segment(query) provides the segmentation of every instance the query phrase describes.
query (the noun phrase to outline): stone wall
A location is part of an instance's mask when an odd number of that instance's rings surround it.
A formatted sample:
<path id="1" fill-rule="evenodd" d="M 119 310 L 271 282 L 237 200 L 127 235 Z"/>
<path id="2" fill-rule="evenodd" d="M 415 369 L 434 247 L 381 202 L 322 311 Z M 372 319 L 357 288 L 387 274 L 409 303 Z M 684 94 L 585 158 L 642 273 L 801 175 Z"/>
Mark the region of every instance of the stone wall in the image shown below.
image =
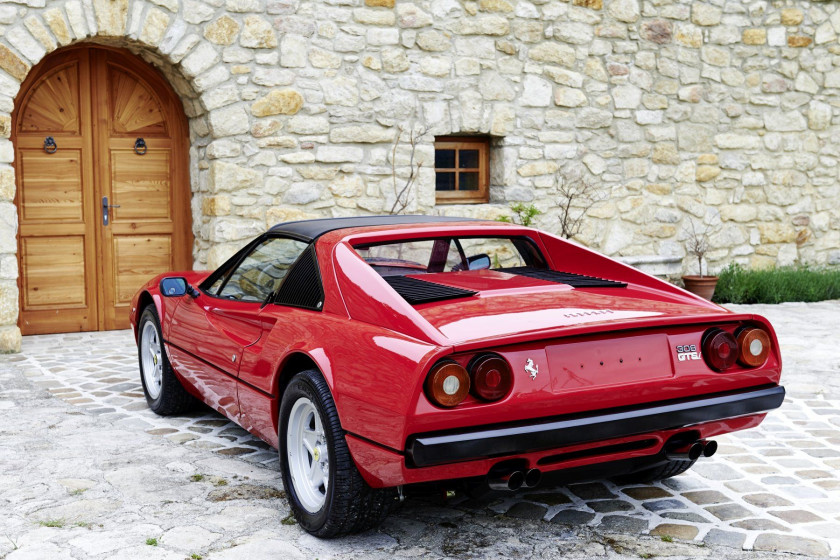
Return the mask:
<path id="1" fill-rule="evenodd" d="M 711 227 L 710 268 L 714 271 L 732 260 L 756 266 L 797 263 L 840 264 L 840 205 L 835 124 L 840 86 L 840 8 L 831 2 L 559 0 L 317 0 L 18 0 L 0 3 L 0 349 L 18 345 L 15 187 L 10 117 L 21 80 L 46 53 L 71 43 L 90 40 L 125 46 L 161 69 L 182 97 L 191 128 L 191 160 L 196 268 L 214 267 L 249 238 L 283 219 L 386 212 L 394 201 L 394 170 L 399 181 L 409 173 L 407 142 L 392 150 L 399 129 L 426 129 L 414 155 L 422 164 L 409 211 L 497 217 L 513 202 L 533 203 L 544 212 L 536 225 L 558 231 L 557 182 L 577 175 L 593 184 L 597 202 L 589 208 L 579 240 L 608 254 L 638 260 L 683 257 L 688 220 Z M 492 136 L 491 205 L 435 206 L 433 135 L 479 133 Z"/>

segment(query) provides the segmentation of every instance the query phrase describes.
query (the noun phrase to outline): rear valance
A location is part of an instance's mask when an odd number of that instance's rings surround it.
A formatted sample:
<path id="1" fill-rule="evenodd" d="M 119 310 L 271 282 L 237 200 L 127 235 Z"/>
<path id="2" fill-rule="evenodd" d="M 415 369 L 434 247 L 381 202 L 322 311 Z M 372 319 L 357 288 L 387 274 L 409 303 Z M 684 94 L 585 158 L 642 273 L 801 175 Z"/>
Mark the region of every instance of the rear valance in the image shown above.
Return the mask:
<path id="1" fill-rule="evenodd" d="M 541 420 L 514 425 L 472 428 L 444 434 L 424 434 L 410 437 L 407 443 L 406 455 L 411 466 L 422 467 L 526 453 L 643 434 L 663 430 L 686 428 L 699 424 L 754 414 L 761 414 L 780 407 L 786 391 L 780 386 L 753 389 L 735 393 L 648 404 L 632 408 Z"/>

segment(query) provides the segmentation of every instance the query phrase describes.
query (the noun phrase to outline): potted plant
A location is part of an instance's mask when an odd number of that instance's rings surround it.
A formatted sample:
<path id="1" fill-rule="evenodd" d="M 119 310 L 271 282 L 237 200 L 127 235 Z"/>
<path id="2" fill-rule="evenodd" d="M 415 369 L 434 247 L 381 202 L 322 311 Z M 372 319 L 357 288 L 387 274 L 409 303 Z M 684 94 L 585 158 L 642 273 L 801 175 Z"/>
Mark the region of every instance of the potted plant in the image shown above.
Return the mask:
<path id="1" fill-rule="evenodd" d="M 687 252 L 697 258 L 699 275 L 683 275 L 682 279 L 685 289 L 710 301 L 713 297 L 718 280 L 717 276 L 703 275 L 703 263 L 704 257 L 709 248 L 708 234 L 709 232 L 708 226 L 699 232 L 693 221 L 689 220 L 690 229 L 685 230 L 687 235 L 686 246 Z"/>

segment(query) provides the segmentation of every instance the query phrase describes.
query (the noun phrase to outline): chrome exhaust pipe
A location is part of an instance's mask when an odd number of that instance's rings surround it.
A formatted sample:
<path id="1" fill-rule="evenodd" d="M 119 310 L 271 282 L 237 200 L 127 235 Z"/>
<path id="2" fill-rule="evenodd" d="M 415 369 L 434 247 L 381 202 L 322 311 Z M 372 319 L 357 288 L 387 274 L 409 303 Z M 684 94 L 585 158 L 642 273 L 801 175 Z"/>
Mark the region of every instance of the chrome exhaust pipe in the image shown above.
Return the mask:
<path id="1" fill-rule="evenodd" d="M 711 457 L 717 452 L 718 446 L 717 442 L 713 440 L 708 441 L 704 442 L 703 455 L 705 457 Z"/>
<path id="2" fill-rule="evenodd" d="M 696 461 L 704 452 L 704 444 L 698 440 L 692 443 L 680 445 L 667 448 L 666 451 L 666 456 L 668 460 L 675 461 Z"/>
<path id="3" fill-rule="evenodd" d="M 534 488 L 540 483 L 541 479 L 541 470 L 533 468 L 529 470 L 525 473 L 524 482 L 523 486 L 527 488 Z"/>
<path id="4" fill-rule="evenodd" d="M 488 479 L 487 483 L 492 490 L 505 491 L 517 491 L 523 486 L 526 476 L 523 471 L 514 471 L 502 477 Z"/>

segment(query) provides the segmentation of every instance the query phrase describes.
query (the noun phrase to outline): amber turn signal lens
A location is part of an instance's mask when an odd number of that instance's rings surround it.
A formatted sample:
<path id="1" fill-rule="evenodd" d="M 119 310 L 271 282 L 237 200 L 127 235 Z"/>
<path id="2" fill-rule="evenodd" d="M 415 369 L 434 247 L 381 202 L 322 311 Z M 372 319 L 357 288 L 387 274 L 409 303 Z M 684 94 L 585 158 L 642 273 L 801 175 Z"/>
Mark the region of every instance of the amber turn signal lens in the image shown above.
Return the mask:
<path id="1" fill-rule="evenodd" d="M 743 329 L 738 333 L 737 340 L 739 349 L 738 360 L 742 365 L 749 367 L 757 367 L 763 364 L 766 360 L 770 350 L 770 338 L 767 332 L 759 328 L 749 327 Z"/>
<path id="2" fill-rule="evenodd" d="M 465 368 L 456 362 L 447 360 L 437 363 L 431 370 L 426 379 L 425 390 L 428 397 L 432 402 L 446 408 L 450 408 L 458 405 L 465 399 L 470 389 L 470 378 Z"/>
<path id="3" fill-rule="evenodd" d="M 474 359 L 470 365 L 470 370 L 472 382 L 472 390 L 475 395 L 483 400 L 494 401 L 501 399 L 508 394 L 512 385 L 513 378 L 511 370 L 507 362 L 500 356 L 493 354 L 483 354 Z"/>
<path id="4" fill-rule="evenodd" d="M 721 372 L 733 366 L 738 358 L 738 344 L 735 337 L 730 333 L 719 328 L 715 328 L 707 331 L 704 335 L 702 341 L 702 352 L 704 359 L 709 367 L 716 371 Z"/>

